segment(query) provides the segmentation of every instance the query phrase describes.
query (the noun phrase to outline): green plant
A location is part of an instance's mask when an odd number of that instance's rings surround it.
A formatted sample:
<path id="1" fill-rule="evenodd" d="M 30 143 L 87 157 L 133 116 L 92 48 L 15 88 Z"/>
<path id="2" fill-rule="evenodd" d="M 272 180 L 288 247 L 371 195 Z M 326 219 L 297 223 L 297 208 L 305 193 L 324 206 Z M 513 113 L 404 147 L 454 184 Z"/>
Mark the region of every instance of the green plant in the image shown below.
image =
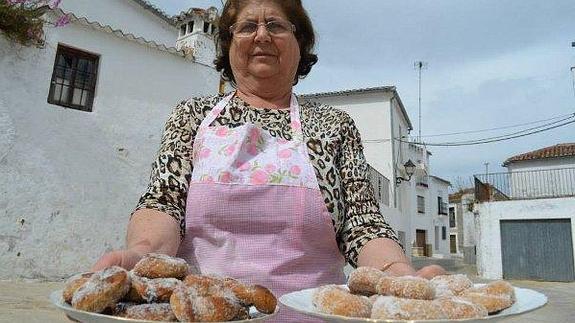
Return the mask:
<path id="1" fill-rule="evenodd" d="M 66 15 L 62 16 L 54 23 L 45 20 L 44 15 L 48 10 L 57 8 L 62 0 L 0 0 L 0 31 L 9 39 L 26 46 L 34 46 L 41 47 L 44 43 L 44 26 L 47 24 L 57 27 L 66 25 L 69 21 Z"/>

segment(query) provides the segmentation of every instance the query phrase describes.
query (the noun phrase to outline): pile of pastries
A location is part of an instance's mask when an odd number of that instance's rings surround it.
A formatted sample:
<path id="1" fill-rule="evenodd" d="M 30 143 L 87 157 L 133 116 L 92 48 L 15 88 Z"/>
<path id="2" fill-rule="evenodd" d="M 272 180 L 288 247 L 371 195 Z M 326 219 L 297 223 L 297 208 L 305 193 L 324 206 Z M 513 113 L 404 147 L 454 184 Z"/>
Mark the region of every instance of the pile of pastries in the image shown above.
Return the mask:
<path id="1" fill-rule="evenodd" d="M 138 262 L 130 272 L 115 266 L 101 271 L 78 274 L 67 280 L 63 295 L 64 300 L 74 308 L 88 312 L 101 313 L 132 319 L 158 321 L 217 322 L 250 319 L 249 308 L 253 305 L 260 313 L 271 314 L 276 310 L 277 300 L 271 291 L 262 286 L 245 284 L 235 279 L 212 276 L 188 275 L 188 265 L 185 260 L 158 254 L 148 254 Z"/>
<path id="2" fill-rule="evenodd" d="M 495 281 L 480 287 L 474 287 L 473 283 L 464 275 L 446 275 L 438 276 L 430 280 L 418 277 L 396 277 L 390 276 L 378 269 L 367 267 L 360 267 L 350 274 L 348 282 L 348 289 L 334 285 L 329 285 L 318 288 L 313 295 L 313 303 L 319 312 L 327 314 L 361 318 L 396 320 L 427 320 L 472 319 L 480 318 L 496 313 L 513 305 L 516 300 L 513 286 L 506 281 Z"/>

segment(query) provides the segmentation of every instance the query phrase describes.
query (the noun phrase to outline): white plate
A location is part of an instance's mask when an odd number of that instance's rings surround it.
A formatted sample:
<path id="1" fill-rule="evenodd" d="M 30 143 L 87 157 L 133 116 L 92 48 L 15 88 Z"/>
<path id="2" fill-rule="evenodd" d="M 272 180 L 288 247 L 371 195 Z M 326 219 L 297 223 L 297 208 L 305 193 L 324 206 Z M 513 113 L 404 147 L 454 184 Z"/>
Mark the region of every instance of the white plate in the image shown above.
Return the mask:
<path id="1" fill-rule="evenodd" d="M 65 302 L 62 296 L 62 290 L 58 290 L 51 293 L 50 300 L 55 306 L 64 311 L 67 316 L 79 322 L 88 323 L 116 323 L 120 322 L 141 323 L 158 323 L 158 321 L 149 321 L 129 319 L 107 315 L 83 311 L 75 309 Z M 268 320 L 277 314 L 279 306 L 278 305 L 275 312 L 268 315 L 257 312 L 254 308 L 250 308 L 250 314 L 254 318 L 247 320 L 231 321 L 235 323 L 247 323 L 262 322 Z"/>
<path id="2" fill-rule="evenodd" d="M 353 318 L 336 315 L 331 315 L 318 312 L 312 302 L 312 296 L 317 288 L 312 288 L 285 294 L 279 298 L 280 302 L 291 309 L 309 316 L 320 318 L 328 322 L 362 323 L 367 322 L 408 322 L 399 320 L 379 320 L 373 319 Z M 497 320 L 509 316 L 528 312 L 538 308 L 546 304 L 548 300 L 546 296 L 533 290 L 514 287 L 517 300 L 514 305 L 496 314 L 480 319 L 448 320 L 452 322 L 469 322 L 489 320 Z M 408 321 L 411 322 L 443 322 L 447 320 L 419 320 L 421 321 Z M 347 289 L 347 286 L 343 285 L 341 286 Z M 477 287 L 483 284 L 476 284 Z"/>

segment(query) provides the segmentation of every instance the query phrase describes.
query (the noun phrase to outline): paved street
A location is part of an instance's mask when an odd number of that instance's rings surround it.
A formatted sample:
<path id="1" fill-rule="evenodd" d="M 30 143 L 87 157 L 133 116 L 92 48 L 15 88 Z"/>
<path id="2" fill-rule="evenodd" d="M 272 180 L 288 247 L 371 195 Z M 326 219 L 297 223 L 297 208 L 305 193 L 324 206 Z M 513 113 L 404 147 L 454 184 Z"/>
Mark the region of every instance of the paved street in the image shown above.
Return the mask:
<path id="1" fill-rule="evenodd" d="M 48 296 L 52 291 L 61 288 L 62 283 L 48 282 L 20 282 L 0 281 L 0 322 L 69 322 L 59 311 L 50 304 Z M 570 322 L 575 315 L 575 283 L 557 283 L 522 281 L 510 281 L 514 286 L 528 288 L 544 293 L 549 299 L 549 303 L 541 309 L 513 318 L 507 319 L 503 322 Z M 477 282 L 485 282 L 475 276 L 474 267 L 462 264 L 459 260 L 440 260 L 421 258 L 413 258 L 414 267 L 419 268 L 428 264 L 435 263 L 443 266 L 454 273 L 464 273 Z"/>

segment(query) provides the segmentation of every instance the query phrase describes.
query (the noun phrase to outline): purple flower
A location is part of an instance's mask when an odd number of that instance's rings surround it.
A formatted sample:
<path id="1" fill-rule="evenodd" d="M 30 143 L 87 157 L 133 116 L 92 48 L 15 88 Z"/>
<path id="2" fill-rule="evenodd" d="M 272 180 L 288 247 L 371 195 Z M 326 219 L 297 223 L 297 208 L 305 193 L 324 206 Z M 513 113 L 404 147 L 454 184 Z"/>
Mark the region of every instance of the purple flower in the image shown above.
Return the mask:
<path id="1" fill-rule="evenodd" d="M 55 27 L 59 27 L 67 25 L 69 22 L 70 24 L 70 19 L 68 15 L 64 15 L 60 17 L 59 17 L 57 21 L 56 21 L 54 25 Z"/>
<path id="2" fill-rule="evenodd" d="M 52 0 L 49 5 L 50 8 L 53 9 L 58 7 L 61 1 L 62 0 Z"/>
<path id="3" fill-rule="evenodd" d="M 21 3 L 23 3 L 27 0 L 7 0 L 7 3 L 10 5 L 18 4 Z"/>

